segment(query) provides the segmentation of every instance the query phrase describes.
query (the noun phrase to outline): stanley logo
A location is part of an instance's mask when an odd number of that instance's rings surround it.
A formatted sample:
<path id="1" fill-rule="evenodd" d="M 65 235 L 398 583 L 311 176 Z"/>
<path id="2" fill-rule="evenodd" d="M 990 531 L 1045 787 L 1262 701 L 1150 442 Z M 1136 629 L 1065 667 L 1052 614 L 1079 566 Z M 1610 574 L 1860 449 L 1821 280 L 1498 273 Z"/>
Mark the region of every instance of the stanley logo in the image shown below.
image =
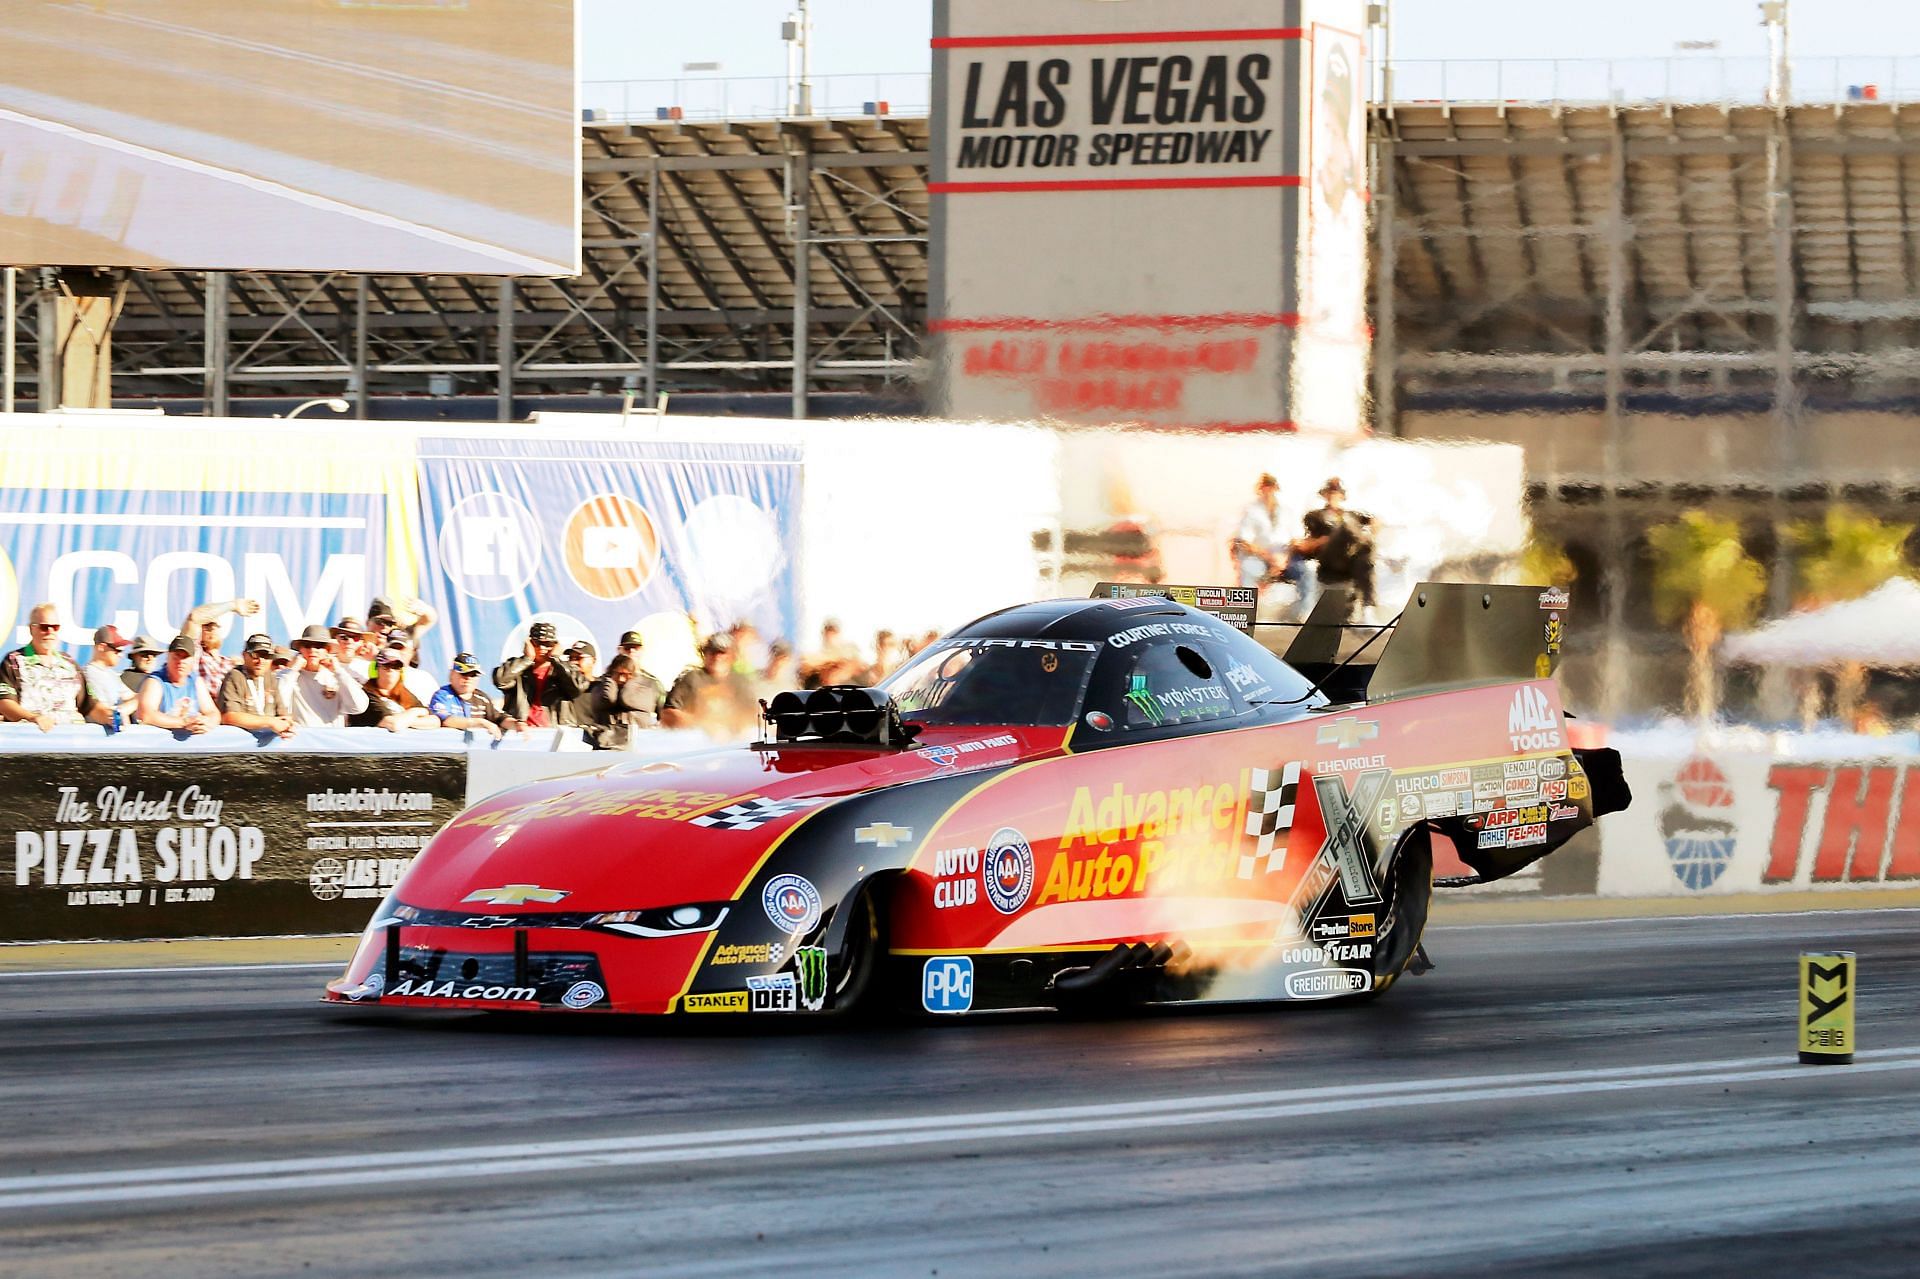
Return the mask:
<path id="1" fill-rule="evenodd" d="M 476 890 L 462 899 L 463 903 L 483 903 L 497 905 L 522 905 L 530 903 L 557 903 L 569 895 L 567 891 L 550 889 L 528 884 L 509 884 L 496 888 Z"/>
<path id="2" fill-rule="evenodd" d="M 1350 750 L 1363 743 L 1378 738 L 1380 727 L 1376 721 L 1361 720 L 1352 716 L 1344 716 L 1332 722 L 1320 725 L 1316 732 L 1316 743 L 1320 745 L 1331 745 L 1340 750 Z"/>
<path id="3" fill-rule="evenodd" d="M 691 993 L 682 997 L 682 1009 L 689 1013 L 718 1012 L 748 1012 L 749 996 L 747 990 L 710 993 Z"/>

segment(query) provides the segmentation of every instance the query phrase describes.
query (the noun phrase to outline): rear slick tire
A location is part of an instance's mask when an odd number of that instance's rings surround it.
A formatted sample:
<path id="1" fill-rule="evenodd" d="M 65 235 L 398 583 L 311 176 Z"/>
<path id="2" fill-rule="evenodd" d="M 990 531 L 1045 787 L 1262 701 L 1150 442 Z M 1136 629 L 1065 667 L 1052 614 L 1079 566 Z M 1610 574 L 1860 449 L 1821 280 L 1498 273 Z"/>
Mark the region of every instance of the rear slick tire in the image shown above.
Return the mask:
<path id="1" fill-rule="evenodd" d="M 1393 863 L 1387 902 L 1378 924 L 1375 946 L 1376 986 L 1366 997 L 1377 997 L 1403 975 L 1419 947 L 1430 910 L 1433 889 L 1431 833 L 1424 827 L 1408 833 Z"/>
<path id="2" fill-rule="evenodd" d="M 826 1015 L 852 1020 L 870 1018 L 881 1004 L 876 976 L 884 956 L 885 929 L 881 913 L 875 901 L 872 886 L 862 888 L 852 902 L 845 938 L 840 954 L 829 959 Z"/>

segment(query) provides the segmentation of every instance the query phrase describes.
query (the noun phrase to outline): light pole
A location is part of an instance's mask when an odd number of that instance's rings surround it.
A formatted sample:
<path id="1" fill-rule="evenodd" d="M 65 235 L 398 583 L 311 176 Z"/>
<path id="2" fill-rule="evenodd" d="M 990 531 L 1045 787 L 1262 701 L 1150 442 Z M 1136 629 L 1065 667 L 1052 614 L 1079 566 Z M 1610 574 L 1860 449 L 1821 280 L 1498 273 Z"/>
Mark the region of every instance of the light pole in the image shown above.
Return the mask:
<path id="1" fill-rule="evenodd" d="M 333 412 L 344 414 L 352 407 L 347 399 L 337 397 L 325 397 L 308 400 L 302 403 L 285 416 L 289 421 L 307 410 L 319 406 L 324 406 Z"/>
<path id="2" fill-rule="evenodd" d="M 790 17 L 782 26 L 783 39 L 788 43 L 789 78 L 794 81 L 789 103 L 791 114 L 796 117 L 810 117 L 813 113 L 813 88 L 811 80 L 811 62 L 809 0 L 798 0 L 798 17 Z M 794 70 L 796 62 L 798 67 L 797 78 Z"/>

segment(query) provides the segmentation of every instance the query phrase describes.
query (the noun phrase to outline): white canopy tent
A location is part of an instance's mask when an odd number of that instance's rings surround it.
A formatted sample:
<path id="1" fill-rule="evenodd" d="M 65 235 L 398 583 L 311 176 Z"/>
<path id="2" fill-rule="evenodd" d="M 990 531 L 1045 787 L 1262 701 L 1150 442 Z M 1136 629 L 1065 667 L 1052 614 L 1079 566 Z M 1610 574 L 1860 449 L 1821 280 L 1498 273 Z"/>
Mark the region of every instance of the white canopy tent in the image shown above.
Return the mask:
<path id="1" fill-rule="evenodd" d="M 1869 667 L 1920 667 L 1920 583 L 1897 577 L 1859 598 L 1783 618 L 1724 640 L 1723 655 L 1730 662 L 1805 668 L 1854 663 Z"/>

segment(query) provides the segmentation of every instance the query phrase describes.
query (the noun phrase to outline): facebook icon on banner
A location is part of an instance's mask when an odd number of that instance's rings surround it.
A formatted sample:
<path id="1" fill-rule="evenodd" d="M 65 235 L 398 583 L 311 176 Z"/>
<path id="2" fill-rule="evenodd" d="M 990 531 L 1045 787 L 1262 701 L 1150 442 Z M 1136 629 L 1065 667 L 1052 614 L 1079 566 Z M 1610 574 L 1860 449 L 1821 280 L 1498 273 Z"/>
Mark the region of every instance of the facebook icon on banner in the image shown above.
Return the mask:
<path id="1" fill-rule="evenodd" d="M 973 1004 L 974 968 L 970 956 L 938 957 L 927 960 L 923 972 L 923 1006 L 927 1012 L 946 1014 L 968 1012 Z"/>

